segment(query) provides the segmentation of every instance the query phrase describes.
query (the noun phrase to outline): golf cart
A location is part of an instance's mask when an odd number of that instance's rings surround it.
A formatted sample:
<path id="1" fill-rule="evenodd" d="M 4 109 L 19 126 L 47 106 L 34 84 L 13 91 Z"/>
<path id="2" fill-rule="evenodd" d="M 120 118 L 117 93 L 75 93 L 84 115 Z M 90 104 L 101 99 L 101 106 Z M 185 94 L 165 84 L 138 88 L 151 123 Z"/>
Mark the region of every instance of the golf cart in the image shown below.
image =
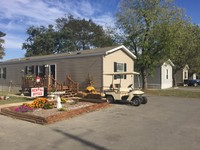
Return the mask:
<path id="1" fill-rule="evenodd" d="M 131 105 L 135 106 L 139 106 L 141 104 L 146 104 L 147 102 L 147 98 L 148 97 L 144 96 L 144 92 L 138 89 L 139 90 L 137 90 L 133 88 L 133 84 L 130 84 L 126 89 L 128 90 L 122 90 L 121 83 L 122 82 L 121 78 L 125 75 L 139 75 L 139 73 L 135 72 L 113 72 L 115 73 L 103 74 L 106 75 L 112 76 L 112 82 L 109 90 L 106 90 L 104 91 L 105 97 L 108 103 L 114 103 L 116 101 L 121 101 L 121 100 L 129 102 Z M 120 78 L 120 82 L 117 87 L 114 88 L 113 85 L 113 80 L 116 75 Z"/>

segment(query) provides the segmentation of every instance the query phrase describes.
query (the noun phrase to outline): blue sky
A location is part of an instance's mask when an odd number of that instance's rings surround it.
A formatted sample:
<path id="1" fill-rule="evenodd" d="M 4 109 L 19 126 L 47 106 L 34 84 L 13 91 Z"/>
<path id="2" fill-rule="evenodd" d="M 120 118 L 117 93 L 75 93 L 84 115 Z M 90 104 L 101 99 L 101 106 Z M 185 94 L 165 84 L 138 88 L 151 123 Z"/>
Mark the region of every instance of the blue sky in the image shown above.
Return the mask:
<path id="1" fill-rule="evenodd" d="M 24 57 L 25 51 L 21 49 L 22 44 L 28 36 L 26 33 L 26 29 L 31 25 L 38 26 L 43 25 L 54 24 L 56 19 L 62 17 L 66 14 L 70 13 L 76 17 L 88 19 L 92 19 L 94 22 L 103 26 L 110 26 L 114 25 L 114 19 L 118 4 L 120 0 L 0 0 L 0 31 L 6 33 L 4 46 L 6 55 L 5 55 L 3 60 L 6 60 L 14 58 L 19 58 Z M 195 23 L 200 24 L 199 10 L 200 8 L 200 0 L 175 0 L 176 5 L 183 8 L 186 10 L 187 15 L 191 17 L 194 24 Z"/>

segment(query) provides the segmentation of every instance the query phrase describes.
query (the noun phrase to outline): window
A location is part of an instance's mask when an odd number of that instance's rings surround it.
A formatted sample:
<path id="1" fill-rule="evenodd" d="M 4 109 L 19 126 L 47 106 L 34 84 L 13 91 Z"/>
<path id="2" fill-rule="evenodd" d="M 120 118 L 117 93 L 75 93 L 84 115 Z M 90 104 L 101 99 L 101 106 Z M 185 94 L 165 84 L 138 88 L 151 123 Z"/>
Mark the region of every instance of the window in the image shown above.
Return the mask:
<path id="1" fill-rule="evenodd" d="M 36 66 L 36 74 L 37 76 L 44 77 L 45 75 L 45 65 L 38 65 L 40 66 Z"/>
<path id="2" fill-rule="evenodd" d="M 169 72 L 167 68 L 166 70 L 166 79 L 170 78 L 169 77 Z"/>
<path id="3" fill-rule="evenodd" d="M 26 74 L 30 75 L 34 74 L 34 66 L 26 66 L 25 71 Z"/>
<path id="4" fill-rule="evenodd" d="M 6 78 L 6 68 L 3 68 L 2 78 L 3 77 L 5 80 Z"/>
<path id="5" fill-rule="evenodd" d="M 185 70 L 184 75 L 184 79 L 187 79 L 187 72 Z"/>
<path id="6" fill-rule="evenodd" d="M 114 62 L 114 72 L 126 72 L 127 64 L 125 63 L 120 63 Z M 126 79 L 126 75 L 121 75 L 123 76 L 117 75 L 116 76 L 115 74 L 114 79 L 118 79 L 121 78 Z"/>

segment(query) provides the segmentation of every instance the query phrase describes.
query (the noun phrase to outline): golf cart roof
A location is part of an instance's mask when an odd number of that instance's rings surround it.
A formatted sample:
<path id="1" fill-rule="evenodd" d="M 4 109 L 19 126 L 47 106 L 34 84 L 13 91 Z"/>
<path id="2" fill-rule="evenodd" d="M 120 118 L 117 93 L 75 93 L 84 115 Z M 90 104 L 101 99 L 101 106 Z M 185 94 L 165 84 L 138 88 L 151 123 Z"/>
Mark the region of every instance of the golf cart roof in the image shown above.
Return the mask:
<path id="1" fill-rule="evenodd" d="M 135 74 L 139 75 L 139 73 L 137 72 L 115 72 L 111 73 L 107 73 L 103 75 L 131 75 Z"/>

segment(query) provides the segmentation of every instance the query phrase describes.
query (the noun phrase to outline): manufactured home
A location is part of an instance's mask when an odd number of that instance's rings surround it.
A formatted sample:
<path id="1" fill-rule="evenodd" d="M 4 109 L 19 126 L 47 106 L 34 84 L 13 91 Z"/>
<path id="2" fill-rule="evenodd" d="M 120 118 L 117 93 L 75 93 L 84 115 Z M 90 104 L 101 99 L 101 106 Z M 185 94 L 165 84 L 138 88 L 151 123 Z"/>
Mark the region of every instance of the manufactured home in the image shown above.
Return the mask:
<path id="1" fill-rule="evenodd" d="M 35 82 L 31 84 L 31 87 L 40 86 L 47 86 L 47 91 L 49 86 L 54 84 L 54 88 L 59 87 L 57 86 L 62 85 L 62 89 L 64 87 L 66 80 L 70 78 L 79 85 L 80 90 L 84 90 L 88 83 L 88 78 L 92 79 L 94 87 L 99 91 L 105 89 L 109 88 L 112 79 L 108 76 L 103 75 L 111 72 L 132 72 L 134 67 L 134 60 L 137 57 L 124 46 L 121 46 L 115 46 L 111 47 L 99 48 L 91 50 L 84 50 L 80 51 L 49 55 L 41 56 L 28 57 L 16 59 L 7 60 L 0 63 L 0 90 L 7 91 L 18 92 L 24 85 L 28 86 L 31 81 Z M 133 83 L 133 77 L 125 76 L 121 79 L 116 76 L 113 82 L 117 84 L 120 80 L 124 80 L 122 87 L 123 86 L 127 87 L 131 83 Z M 44 84 L 37 84 L 36 77 L 40 77 L 40 81 Z M 52 80 L 44 80 L 50 78 Z"/>
<path id="2" fill-rule="evenodd" d="M 172 73 L 174 72 L 172 72 L 174 65 L 170 59 L 168 59 L 168 60 L 159 66 L 155 68 L 155 72 L 153 76 L 149 76 L 147 79 L 148 85 L 147 83 L 148 88 L 152 88 L 161 89 L 171 88 L 173 86 L 173 82 Z"/>

